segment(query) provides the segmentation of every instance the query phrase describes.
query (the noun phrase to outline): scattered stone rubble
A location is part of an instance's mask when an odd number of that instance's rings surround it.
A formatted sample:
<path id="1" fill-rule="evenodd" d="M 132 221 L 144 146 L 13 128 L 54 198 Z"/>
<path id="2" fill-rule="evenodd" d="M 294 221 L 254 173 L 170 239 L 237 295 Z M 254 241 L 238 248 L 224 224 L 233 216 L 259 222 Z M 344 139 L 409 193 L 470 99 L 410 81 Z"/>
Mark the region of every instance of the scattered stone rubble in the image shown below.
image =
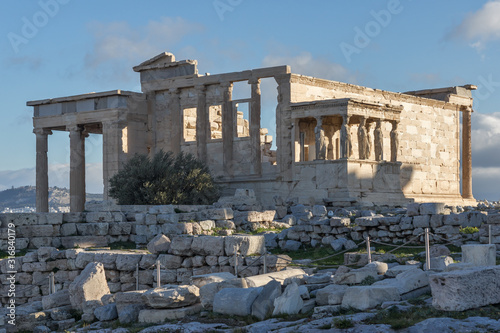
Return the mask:
<path id="1" fill-rule="evenodd" d="M 58 238 L 43 235 L 44 229 L 60 230 L 73 228 L 95 234 L 87 239 L 101 237 L 107 243 L 115 238 L 108 233 L 129 224 L 131 234 L 119 239 L 138 240 L 149 250 L 116 251 L 100 249 L 85 250 L 81 248 L 59 250 L 54 247 L 36 246 L 24 256 L 15 258 L 17 276 L 18 330 L 61 331 L 76 328 L 75 311 L 80 311 L 82 321 L 93 322 L 87 329 L 103 330 L 102 323 L 118 320 L 122 323 L 162 324 L 167 320 L 190 318 L 193 331 L 214 330 L 232 330 L 225 324 L 202 324 L 193 322 L 211 311 L 227 316 L 254 316 L 262 321 L 246 328 L 250 333 L 264 330 L 313 329 L 329 323 L 339 310 L 347 307 L 366 311 L 350 317 L 361 331 L 373 308 L 393 306 L 404 309 L 411 306 L 406 300 L 431 293 L 433 307 L 447 311 L 460 311 L 500 302 L 498 283 L 500 271 L 496 267 L 496 245 L 478 244 L 488 242 L 487 232 L 491 225 L 493 243 L 500 243 L 500 215 L 496 208 L 466 209 L 461 211 L 438 204 L 411 204 L 405 209 L 389 209 L 377 211 L 366 209 L 338 209 L 331 213 L 328 207 L 295 205 L 286 210 L 264 210 L 241 194 L 238 204 L 223 199 L 214 207 L 183 207 L 163 206 L 147 207 L 147 213 L 136 212 L 145 207 L 130 209 L 135 212 L 92 212 L 64 215 L 40 214 L 1 216 L 2 228 L 9 222 L 19 223 L 20 236 L 28 236 L 28 245 L 38 245 L 36 238 Z M 368 264 L 367 254 L 344 253 L 345 264 L 358 264 L 359 269 L 345 266 L 316 273 L 310 268 L 285 268 L 292 260 L 286 255 L 266 255 L 266 275 L 263 268 L 264 257 L 252 256 L 266 253 L 266 247 L 295 248 L 293 243 L 332 247 L 336 251 L 354 250 L 357 246 L 353 241 L 369 236 L 375 241 L 405 241 L 422 233 L 425 228 L 447 240 L 463 243 L 461 263 L 456 263 L 444 245 L 431 246 L 431 271 L 424 271 L 425 263 L 402 261 L 392 255 L 372 255 L 374 262 Z M 250 223 L 257 225 L 289 227 L 282 231 L 265 233 L 259 236 L 229 234 Z M 177 225 L 209 226 L 200 234 L 194 236 L 175 232 L 162 233 L 165 229 L 176 230 Z M 312 319 L 287 323 L 268 317 L 306 313 L 313 312 Z M 481 232 L 470 235 L 460 233 L 459 228 L 468 226 L 477 227 Z M 50 273 L 54 273 L 56 292 L 49 296 L 48 279 Z M 161 263 L 161 286 L 156 288 L 156 261 Z M 496 329 L 495 323 L 485 320 L 470 323 Z M 223 224 L 231 227 L 223 230 L 228 236 L 211 236 Z M 215 219 L 196 222 L 178 222 L 193 217 Z M 7 274 L 6 260 L 0 260 L 0 270 L 3 277 Z M 144 227 L 148 230 L 144 238 L 138 237 L 137 230 Z M 121 222 L 108 220 L 109 216 L 127 219 Z M 139 291 L 136 287 L 137 267 L 139 267 Z M 87 235 L 58 237 L 61 243 L 64 237 L 83 238 Z M 390 332 L 389 328 L 378 325 L 381 332 Z M 421 322 L 419 327 L 427 327 L 432 321 Z M 5 283 L 2 287 L 2 296 L 6 294 Z M 177 324 L 166 324 L 171 330 Z M 236 261 L 239 274 L 235 276 Z M 155 332 L 152 327 L 143 331 Z"/>

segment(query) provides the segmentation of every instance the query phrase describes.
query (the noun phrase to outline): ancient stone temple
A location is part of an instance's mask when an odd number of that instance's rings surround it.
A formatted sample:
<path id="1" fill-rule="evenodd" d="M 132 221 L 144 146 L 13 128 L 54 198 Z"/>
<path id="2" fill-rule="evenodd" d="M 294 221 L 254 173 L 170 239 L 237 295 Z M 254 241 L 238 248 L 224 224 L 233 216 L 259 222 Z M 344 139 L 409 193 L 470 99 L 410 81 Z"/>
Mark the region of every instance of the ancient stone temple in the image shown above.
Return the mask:
<path id="1" fill-rule="evenodd" d="M 207 163 L 228 195 L 238 188 L 253 189 L 261 201 L 269 203 L 275 195 L 303 203 L 329 203 L 335 205 L 350 205 L 354 203 L 401 204 L 410 201 L 426 202 L 467 203 L 473 201 L 471 185 L 471 137 L 472 85 L 398 93 L 373 89 L 350 84 L 293 74 L 288 65 L 213 75 L 199 75 L 196 60 L 176 61 L 173 54 L 163 53 L 133 68 L 140 74 L 142 93 L 119 90 L 28 102 L 34 109 L 34 132 L 36 136 L 36 159 L 37 211 L 48 211 L 47 140 L 53 131 L 68 131 L 70 138 L 70 187 L 72 211 L 83 211 L 85 201 L 85 137 L 90 133 L 103 134 L 103 165 L 104 195 L 107 200 L 108 180 L 135 153 L 152 154 L 161 150 L 192 153 Z M 261 80 L 270 78 L 277 83 L 275 116 L 276 120 L 276 141 L 273 150 L 273 138 L 261 125 L 261 102 Z M 239 82 L 248 83 L 248 98 L 233 99 L 233 85 Z M 239 103 L 248 105 L 247 120 L 238 108 Z"/>

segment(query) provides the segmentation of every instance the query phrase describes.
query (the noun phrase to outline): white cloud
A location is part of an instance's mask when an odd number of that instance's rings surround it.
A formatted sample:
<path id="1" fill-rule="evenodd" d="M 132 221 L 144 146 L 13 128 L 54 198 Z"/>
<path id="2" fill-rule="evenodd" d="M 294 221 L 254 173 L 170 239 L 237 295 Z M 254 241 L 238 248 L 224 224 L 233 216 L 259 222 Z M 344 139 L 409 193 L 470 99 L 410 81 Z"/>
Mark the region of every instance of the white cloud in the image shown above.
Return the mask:
<path id="1" fill-rule="evenodd" d="M 484 47 L 486 42 L 493 40 L 500 39 L 500 0 L 495 0 L 493 1 L 489 1 L 482 6 L 477 12 L 471 13 L 465 17 L 463 21 L 452 31 L 451 36 L 456 38 L 460 38 L 470 42 L 470 46 L 480 50 Z"/>
<path id="2" fill-rule="evenodd" d="M 109 23 L 95 22 L 90 23 L 88 27 L 93 36 L 94 40 L 93 50 L 85 55 L 85 63 L 86 67 L 94 70 L 93 73 L 97 78 L 110 77 L 121 79 L 130 79 L 133 73 L 130 68 L 162 52 L 168 51 L 172 52 L 174 47 L 185 35 L 200 31 L 204 28 L 196 23 L 189 22 L 182 18 L 163 17 L 158 21 L 151 21 L 145 26 L 134 27 L 127 22 L 113 22 Z"/>
<path id="3" fill-rule="evenodd" d="M 500 167 L 490 167 L 486 168 L 480 167 L 475 167 L 472 172 L 473 181 L 472 181 L 474 197 L 479 200 L 486 199 L 492 201 L 496 201 L 500 200 Z"/>
<path id="4" fill-rule="evenodd" d="M 327 59 L 313 57 L 311 53 L 307 52 L 303 52 L 295 56 L 269 55 L 264 58 L 262 62 L 263 66 L 268 67 L 282 65 L 290 65 L 293 73 L 294 73 L 332 80 L 352 83 L 356 83 L 356 76 L 347 69 L 341 65 L 330 61 Z"/>
<path id="5" fill-rule="evenodd" d="M 26 169 L 0 171 L 0 190 L 4 190 L 13 187 L 32 185 L 35 186 L 36 173 L 35 168 L 24 168 Z M 103 193 L 102 167 L 102 163 L 86 163 L 86 191 L 89 193 Z M 69 164 L 49 164 L 49 186 L 53 186 L 69 188 Z"/>
<path id="6" fill-rule="evenodd" d="M 476 112 L 472 116 L 472 156 L 473 166 L 478 167 L 500 167 L 500 112 L 487 114 Z"/>

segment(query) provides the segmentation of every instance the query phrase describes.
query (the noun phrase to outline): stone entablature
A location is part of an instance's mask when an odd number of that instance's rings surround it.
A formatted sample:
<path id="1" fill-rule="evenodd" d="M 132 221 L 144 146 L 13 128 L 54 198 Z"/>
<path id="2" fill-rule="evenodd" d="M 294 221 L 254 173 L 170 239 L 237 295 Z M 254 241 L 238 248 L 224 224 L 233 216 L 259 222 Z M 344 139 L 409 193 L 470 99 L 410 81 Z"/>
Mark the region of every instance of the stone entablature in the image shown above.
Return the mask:
<path id="1" fill-rule="evenodd" d="M 472 202 L 470 138 L 471 91 L 477 88 L 471 85 L 401 93 L 389 92 L 355 85 L 292 74 L 288 65 L 213 75 L 199 75 L 196 60 L 176 61 L 172 53 L 163 53 L 133 68 L 141 75 L 142 93 L 117 91 L 30 102 L 34 108 L 34 128 L 37 133 L 37 182 L 40 192 L 37 196 L 39 211 L 47 211 L 46 194 L 46 133 L 56 130 L 71 131 L 72 173 L 72 211 L 82 211 L 84 199 L 84 157 L 81 153 L 86 133 L 103 133 L 105 199 L 109 188 L 108 181 L 134 153 L 155 153 L 161 150 L 191 153 L 207 163 L 214 174 L 225 187 L 225 196 L 238 188 L 254 189 L 261 202 L 268 202 L 277 194 L 285 198 L 297 198 L 305 204 L 312 198 L 318 203 L 335 201 L 340 205 L 360 202 L 403 204 L 413 200 L 421 202 L 437 201 L 461 204 Z M 277 82 L 276 135 L 275 141 L 261 125 L 262 102 L 261 81 L 270 78 Z M 243 98 L 233 98 L 233 87 L 239 82 L 248 83 L 248 94 Z M 322 183 L 310 175 L 315 172 L 337 176 L 336 185 Z M 303 163 L 318 162 L 321 170 L 317 172 Z M 247 106 L 248 112 L 242 112 L 241 106 Z M 460 144 L 464 153 L 460 160 Z"/>

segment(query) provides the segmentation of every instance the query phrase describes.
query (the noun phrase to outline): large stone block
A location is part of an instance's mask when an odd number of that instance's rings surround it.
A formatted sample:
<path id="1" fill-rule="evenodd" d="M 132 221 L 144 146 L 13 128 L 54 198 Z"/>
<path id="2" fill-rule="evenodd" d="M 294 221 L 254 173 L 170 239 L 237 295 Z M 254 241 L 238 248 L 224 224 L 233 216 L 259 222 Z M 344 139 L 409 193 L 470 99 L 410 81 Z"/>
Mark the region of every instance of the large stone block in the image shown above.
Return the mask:
<path id="1" fill-rule="evenodd" d="M 42 304 L 43 310 L 46 310 L 62 306 L 69 305 L 71 304 L 69 291 L 66 289 L 57 292 L 50 295 L 44 296 L 42 298 Z"/>
<path id="2" fill-rule="evenodd" d="M 116 266 L 117 270 L 122 271 L 135 271 L 142 257 L 143 256 L 141 254 L 129 253 L 126 254 L 118 254 L 116 258 Z"/>
<path id="3" fill-rule="evenodd" d="M 300 295 L 300 293 L 297 283 L 293 282 L 286 287 L 282 295 L 274 299 L 274 305 L 273 316 L 281 314 L 287 314 L 289 315 L 298 314 L 303 307 L 304 303 Z"/>
<path id="4" fill-rule="evenodd" d="M 228 272 L 221 272 L 219 273 L 212 273 L 200 275 L 195 275 L 190 278 L 191 283 L 199 288 L 203 287 L 205 285 L 216 282 L 220 282 L 233 279 L 236 277 L 234 275 Z"/>
<path id="5" fill-rule="evenodd" d="M 140 305 L 144 304 L 144 303 L 141 297 L 146 291 L 147 290 L 139 290 L 137 291 L 119 292 L 115 294 L 115 301 L 117 308 L 118 313 L 119 313 L 126 307 L 130 305 Z"/>
<path id="6" fill-rule="evenodd" d="M 231 256 L 237 253 L 246 256 L 254 254 L 261 254 L 265 253 L 265 240 L 264 236 L 260 235 L 253 236 L 229 236 L 225 237 L 225 252 L 227 256 Z"/>
<path id="7" fill-rule="evenodd" d="M 277 272 L 270 273 L 247 277 L 245 279 L 249 287 L 258 287 L 263 286 L 272 281 L 279 281 L 282 285 L 287 278 L 298 277 L 302 277 L 307 274 L 301 269 L 288 269 Z"/>
<path id="8" fill-rule="evenodd" d="M 180 256 L 166 254 L 162 254 L 158 256 L 158 261 L 159 259 L 162 268 L 173 269 L 175 269 L 180 268 L 183 261 L 183 258 Z"/>
<path id="9" fill-rule="evenodd" d="M 389 286 L 375 286 L 356 286 L 348 288 L 342 300 L 342 307 L 347 308 L 351 307 L 360 310 L 365 310 L 376 307 L 384 302 L 391 301 L 400 301 L 400 294 L 397 288 Z"/>
<path id="10" fill-rule="evenodd" d="M 446 311 L 462 311 L 487 305 L 500 303 L 500 287 L 498 281 L 500 281 L 500 266 L 490 266 L 488 267 L 481 267 L 470 269 L 441 273 L 430 276 L 430 283 L 433 301 L 433 306 L 438 309 Z"/>
<path id="11" fill-rule="evenodd" d="M 152 254 L 156 254 L 162 252 L 167 252 L 170 248 L 170 244 L 171 242 L 169 238 L 162 234 L 159 234 L 156 236 L 148 243 L 147 248 Z"/>
<path id="12" fill-rule="evenodd" d="M 179 308 L 195 304 L 199 302 L 199 288 L 192 285 L 181 285 L 179 286 L 174 286 L 162 287 L 151 289 L 144 293 L 142 296 L 143 301 L 149 306 L 153 308 L 168 309 Z"/>
<path id="13" fill-rule="evenodd" d="M 139 312 L 138 319 L 139 323 L 163 323 L 168 320 L 177 320 L 182 319 L 188 316 L 196 314 L 202 311 L 203 307 L 199 304 L 194 304 L 194 305 L 182 308 L 176 309 L 144 309 Z"/>
<path id="14" fill-rule="evenodd" d="M 191 245 L 193 240 L 193 237 L 188 237 L 176 236 L 171 239 L 170 249 L 170 253 L 177 255 L 189 256 L 192 255 Z"/>
<path id="15" fill-rule="evenodd" d="M 401 295 L 405 294 L 417 289 L 425 287 L 429 285 L 429 279 L 427 275 L 423 270 L 417 268 L 413 270 L 408 270 L 399 274 L 393 279 L 387 279 L 380 281 L 374 283 L 373 285 L 388 286 L 396 287 Z"/>
<path id="16" fill-rule="evenodd" d="M 420 215 L 434 215 L 443 214 L 445 210 L 445 204 L 443 203 L 421 203 L 419 209 Z"/>
<path id="17" fill-rule="evenodd" d="M 462 245 L 462 262 L 471 264 L 474 266 L 496 266 L 496 246 L 493 244 L 472 244 L 468 245 Z"/>
<path id="18" fill-rule="evenodd" d="M 104 267 L 101 263 L 89 263 L 77 278 L 70 284 L 69 289 L 71 304 L 74 308 L 82 311 L 87 308 L 87 302 L 92 301 L 101 301 L 102 296 L 110 293 L 105 276 Z"/>
<path id="19" fill-rule="evenodd" d="M 78 247 L 82 248 L 95 247 L 103 247 L 108 245 L 108 242 L 105 236 L 70 236 L 68 237 L 61 237 L 61 245 L 66 248 L 73 248 Z"/>
<path id="20" fill-rule="evenodd" d="M 340 285 L 332 284 L 327 286 L 316 291 L 316 304 L 321 306 L 324 305 L 336 305 L 341 304 L 344 295 L 348 287 L 348 286 L 344 285 Z"/>
<path id="21" fill-rule="evenodd" d="M 252 315 L 262 320 L 269 316 L 273 313 L 274 309 L 274 301 L 277 297 L 281 296 L 281 284 L 277 281 L 272 281 L 264 286 L 262 290 L 253 303 L 252 308 Z"/>
<path id="22" fill-rule="evenodd" d="M 194 237 L 191 246 L 193 253 L 199 255 L 208 255 L 219 256 L 224 255 L 224 237 L 208 236 L 201 236 L 199 237 Z"/>
<path id="23" fill-rule="evenodd" d="M 244 316 L 251 315 L 252 311 L 252 305 L 262 290 L 262 288 L 226 288 L 219 291 L 215 296 L 213 304 L 213 311 L 220 314 Z"/>

